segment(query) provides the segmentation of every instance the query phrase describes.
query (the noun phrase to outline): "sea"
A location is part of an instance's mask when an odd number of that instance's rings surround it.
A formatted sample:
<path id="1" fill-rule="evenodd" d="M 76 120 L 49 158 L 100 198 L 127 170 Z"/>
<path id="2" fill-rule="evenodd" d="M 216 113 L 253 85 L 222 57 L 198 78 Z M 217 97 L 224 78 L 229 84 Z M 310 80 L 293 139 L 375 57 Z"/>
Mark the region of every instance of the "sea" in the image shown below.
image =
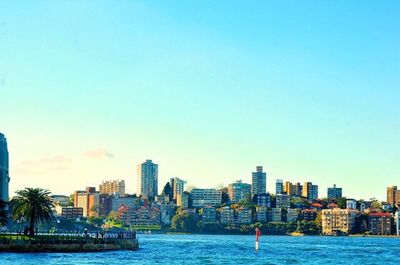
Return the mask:
<path id="1" fill-rule="evenodd" d="M 285 236 L 261 236 L 259 244 L 259 250 L 255 250 L 255 236 L 235 235 L 184 235 L 149 234 L 145 235 L 139 235 L 140 249 L 136 251 L 117 251 L 97 253 L 79 253 L 65 254 L 61 253 L 39 254 L 24 254 L 0 253 L 0 265 L 7 265 L 15 264 L 32 265 L 95 264 L 114 265 L 145 264 L 272 264 L 320 264 L 324 265 L 331 264 L 383 265 L 400 264 L 400 238 L 350 237 L 334 237 L 312 236 L 297 237 Z"/>

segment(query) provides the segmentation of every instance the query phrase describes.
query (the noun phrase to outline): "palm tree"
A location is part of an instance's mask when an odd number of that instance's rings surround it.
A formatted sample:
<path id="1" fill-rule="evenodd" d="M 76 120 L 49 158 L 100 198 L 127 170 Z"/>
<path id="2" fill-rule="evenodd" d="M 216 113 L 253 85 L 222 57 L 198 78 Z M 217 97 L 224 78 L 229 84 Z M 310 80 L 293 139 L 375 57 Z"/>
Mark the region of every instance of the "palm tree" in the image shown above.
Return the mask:
<path id="1" fill-rule="evenodd" d="M 29 222 L 29 226 L 28 230 L 30 236 L 34 236 L 34 232 L 35 224 L 39 222 L 42 223 L 51 221 L 53 217 L 53 211 L 54 203 L 50 196 L 50 192 L 47 190 L 39 188 L 25 188 L 24 190 L 20 190 L 16 192 L 17 196 L 12 199 L 13 211 L 13 215 L 14 219 L 18 219 L 22 216 Z"/>

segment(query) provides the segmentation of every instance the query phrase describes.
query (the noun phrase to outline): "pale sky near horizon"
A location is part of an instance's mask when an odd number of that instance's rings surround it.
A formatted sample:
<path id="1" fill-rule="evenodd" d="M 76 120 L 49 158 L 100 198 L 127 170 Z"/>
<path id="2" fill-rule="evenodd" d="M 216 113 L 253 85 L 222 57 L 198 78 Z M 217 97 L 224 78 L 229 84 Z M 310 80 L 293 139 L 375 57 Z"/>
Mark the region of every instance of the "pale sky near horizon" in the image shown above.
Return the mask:
<path id="1" fill-rule="evenodd" d="M 400 185 L 400 1 L 0 1 L 0 131 L 9 139 L 11 192 L 28 186 L 48 188 L 55 194 L 68 194 L 88 186 L 98 186 L 102 180 L 125 179 L 129 193 L 136 190 L 136 165 L 150 158 L 159 164 L 159 190 L 171 176 L 177 176 L 198 187 L 215 187 L 221 183 L 226 185 L 238 179 L 251 183 L 251 173 L 257 165 L 263 165 L 268 175 L 268 190 L 273 192 L 277 178 L 295 182 L 311 181 L 320 186 L 320 197 L 326 196 L 326 188 L 334 184 L 344 188 L 344 196 L 367 199 L 373 197 L 384 199 L 387 185 Z"/>

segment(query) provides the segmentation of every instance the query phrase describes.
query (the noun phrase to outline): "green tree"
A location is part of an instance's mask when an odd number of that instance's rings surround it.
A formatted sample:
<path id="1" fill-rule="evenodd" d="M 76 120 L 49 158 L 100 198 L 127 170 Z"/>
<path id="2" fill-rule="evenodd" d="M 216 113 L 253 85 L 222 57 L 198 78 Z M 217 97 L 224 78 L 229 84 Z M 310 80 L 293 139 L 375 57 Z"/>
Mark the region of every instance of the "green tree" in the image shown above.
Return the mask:
<path id="1" fill-rule="evenodd" d="M 53 217 L 53 213 L 52 208 L 54 207 L 54 203 L 50 196 L 50 192 L 47 190 L 39 188 L 25 188 L 24 190 L 20 190 L 16 192 L 17 196 L 12 199 L 13 211 L 13 218 L 16 220 L 22 216 L 29 222 L 29 226 L 28 230 L 30 236 L 34 236 L 35 224 L 40 223 L 50 222 Z"/>
<path id="2" fill-rule="evenodd" d="M 317 214 L 317 216 L 315 220 L 314 219 L 314 223 L 318 226 L 322 226 L 322 213 L 320 210 Z"/>
<path id="3" fill-rule="evenodd" d="M 341 197 L 337 199 L 337 203 L 338 207 L 342 209 L 346 209 L 347 207 L 347 201 L 346 197 Z"/>
<path id="4" fill-rule="evenodd" d="M 89 211 L 91 216 L 96 217 L 100 216 L 99 215 L 99 206 L 95 205 L 93 205 L 90 209 Z"/>
<path id="5" fill-rule="evenodd" d="M 119 218 L 118 212 L 112 211 L 108 214 L 107 219 L 109 221 L 110 221 L 114 222 L 118 220 Z"/>
<path id="6" fill-rule="evenodd" d="M 381 204 L 378 200 L 373 200 L 371 203 L 371 208 L 380 209 L 381 209 L 382 205 Z"/>
<path id="7" fill-rule="evenodd" d="M 69 200 L 68 205 L 69 206 L 73 207 L 74 205 L 74 194 L 72 194 L 69 196 Z"/>
<path id="8" fill-rule="evenodd" d="M 171 186 L 170 183 L 171 182 L 167 182 L 163 189 L 162 194 L 170 196 L 169 197 L 170 201 L 174 200 L 173 199 L 173 191 Z"/>
<path id="9" fill-rule="evenodd" d="M 218 185 L 221 187 L 217 187 L 217 191 L 218 190 L 222 192 L 222 199 L 221 204 L 225 204 L 228 203 L 229 200 L 228 189 L 229 188 L 225 187 L 221 184 L 222 185 Z"/>
<path id="10" fill-rule="evenodd" d="M 6 225 L 8 222 L 8 218 L 9 216 L 7 208 L 7 203 L 5 201 L 1 200 L 0 201 L 0 225 Z"/>
<path id="11" fill-rule="evenodd" d="M 184 232 L 192 232 L 196 231 L 197 227 L 197 223 L 195 217 L 191 215 L 188 212 L 184 211 L 179 214 L 175 215 L 172 219 L 171 229 Z"/>

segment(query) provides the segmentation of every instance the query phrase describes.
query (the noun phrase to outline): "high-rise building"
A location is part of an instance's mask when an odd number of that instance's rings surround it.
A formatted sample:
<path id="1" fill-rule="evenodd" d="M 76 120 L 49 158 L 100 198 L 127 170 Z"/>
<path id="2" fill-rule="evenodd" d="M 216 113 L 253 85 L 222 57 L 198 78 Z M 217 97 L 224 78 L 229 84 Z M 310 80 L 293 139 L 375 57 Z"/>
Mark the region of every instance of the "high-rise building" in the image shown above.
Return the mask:
<path id="1" fill-rule="evenodd" d="M 293 196 L 294 194 L 294 188 L 292 183 L 287 181 L 288 182 L 285 182 L 284 188 L 284 192 L 289 196 Z"/>
<path id="2" fill-rule="evenodd" d="M 284 192 L 283 181 L 282 179 L 277 179 L 276 182 L 276 188 L 275 192 L 276 196 L 278 194 L 282 194 Z"/>
<path id="3" fill-rule="evenodd" d="M 312 183 L 310 182 L 305 182 L 303 186 L 302 195 L 302 197 L 307 198 L 309 198 L 310 191 Z"/>
<path id="4" fill-rule="evenodd" d="M 186 183 L 187 182 L 183 180 L 176 177 L 175 178 L 171 178 L 172 181 L 171 186 L 173 193 L 173 199 L 176 200 L 179 194 L 180 196 L 184 191 L 184 187 Z"/>
<path id="5" fill-rule="evenodd" d="M 302 195 L 303 186 L 298 182 L 294 184 L 293 187 L 293 195 L 299 197 Z"/>
<path id="6" fill-rule="evenodd" d="M 152 160 L 147 160 L 143 163 L 138 165 L 138 176 L 137 195 L 142 195 L 142 197 L 147 199 L 151 197 L 154 198 L 157 194 L 158 196 L 158 164 L 153 163 Z"/>
<path id="7" fill-rule="evenodd" d="M 1 132 L 0 134 L 0 200 L 7 201 L 9 201 L 9 180 L 10 182 L 9 173 L 9 155 L 7 146 L 7 142 L 5 137 Z"/>
<path id="8" fill-rule="evenodd" d="M 327 194 L 328 199 L 334 199 L 341 198 L 342 196 L 342 188 L 336 187 L 336 184 L 334 184 L 333 187 L 329 188 L 328 187 Z"/>
<path id="9" fill-rule="evenodd" d="M 387 188 L 387 202 L 391 204 L 393 206 L 397 205 L 395 204 L 400 204 L 400 190 L 398 190 L 397 186 L 392 186 Z"/>
<path id="10" fill-rule="evenodd" d="M 228 192 L 229 198 L 232 203 L 236 203 L 241 201 L 242 200 L 247 199 L 245 198 L 251 194 L 251 185 L 246 183 L 242 183 L 242 182 L 243 181 L 239 180 L 234 183 L 228 185 Z"/>
<path id="11" fill-rule="evenodd" d="M 311 189 L 310 190 L 308 199 L 310 200 L 314 200 L 318 199 L 318 185 L 313 185 L 315 184 L 311 185 Z"/>
<path id="12" fill-rule="evenodd" d="M 266 187 L 266 177 L 267 177 L 265 172 L 263 172 L 263 167 L 261 166 L 257 166 L 256 168 L 256 172 L 253 172 L 252 175 L 252 182 L 251 193 L 252 197 L 257 194 L 266 193 L 267 188 Z"/>
<path id="13" fill-rule="evenodd" d="M 395 214 L 396 230 L 396 235 L 399 236 L 400 236 L 400 214 L 399 209 Z"/>
<path id="14" fill-rule="evenodd" d="M 310 182 L 305 182 L 303 186 L 302 192 L 302 196 L 308 199 L 309 200 L 313 200 L 318 199 L 318 185 L 314 185 Z"/>
<path id="15" fill-rule="evenodd" d="M 99 216 L 100 208 L 100 198 L 99 194 L 94 187 L 87 187 L 85 191 L 75 191 L 74 196 L 74 207 L 79 207 L 83 209 L 83 216 L 86 217 L 97 217 Z"/>
<path id="16" fill-rule="evenodd" d="M 99 185 L 99 192 L 100 194 L 117 195 L 125 195 L 125 181 L 123 180 L 117 180 L 111 181 L 103 181 L 102 184 Z"/>

